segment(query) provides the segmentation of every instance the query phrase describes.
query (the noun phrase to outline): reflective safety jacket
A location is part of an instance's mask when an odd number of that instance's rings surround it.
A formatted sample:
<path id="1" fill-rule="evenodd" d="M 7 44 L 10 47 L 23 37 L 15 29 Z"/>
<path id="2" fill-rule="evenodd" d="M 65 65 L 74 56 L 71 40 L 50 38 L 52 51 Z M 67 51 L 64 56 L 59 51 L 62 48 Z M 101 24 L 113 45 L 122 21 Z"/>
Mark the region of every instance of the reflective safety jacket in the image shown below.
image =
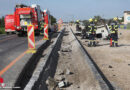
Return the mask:
<path id="1" fill-rule="evenodd" d="M 112 34 L 114 34 L 118 32 L 118 27 L 117 22 L 112 22 L 109 27 L 111 35 Z"/>
<path id="2" fill-rule="evenodd" d="M 40 22 L 41 26 L 41 29 L 45 28 L 44 27 L 44 22 Z"/>
<path id="3" fill-rule="evenodd" d="M 80 23 L 78 22 L 76 22 L 76 25 L 80 25 Z"/>
<path id="4" fill-rule="evenodd" d="M 95 24 L 92 24 L 88 25 L 89 30 L 89 34 L 95 34 L 97 29 L 97 28 Z"/>

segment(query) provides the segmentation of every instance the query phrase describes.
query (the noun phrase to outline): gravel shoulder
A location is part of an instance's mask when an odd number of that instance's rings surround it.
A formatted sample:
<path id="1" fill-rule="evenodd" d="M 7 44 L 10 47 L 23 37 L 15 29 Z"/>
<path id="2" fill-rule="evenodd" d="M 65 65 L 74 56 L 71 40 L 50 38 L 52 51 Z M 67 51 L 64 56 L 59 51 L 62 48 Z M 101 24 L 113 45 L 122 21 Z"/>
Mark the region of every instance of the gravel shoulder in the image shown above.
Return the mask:
<path id="1" fill-rule="evenodd" d="M 120 88 L 122 90 L 130 90 L 130 75 L 129 77 L 130 73 L 130 30 L 121 30 L 120 28 L 119 33 L 119 47 L 115 48 L 109 47 L 109 41 L 107 40 L 99 40 L 99 43 L 97 47 L 90 47 L 86 46 L 88 45 L 88 40 L 86 39 L 81 40 L 81 37 L 78 37 L 79 39 L 83 44 L 86 49 L 93 59 L 97 64 L 107 78 L 113 85 L 115 87 L 118 89 Z M 73 28 L 72 26 L 73 30 L 75 30 L 74 26 Z"/>

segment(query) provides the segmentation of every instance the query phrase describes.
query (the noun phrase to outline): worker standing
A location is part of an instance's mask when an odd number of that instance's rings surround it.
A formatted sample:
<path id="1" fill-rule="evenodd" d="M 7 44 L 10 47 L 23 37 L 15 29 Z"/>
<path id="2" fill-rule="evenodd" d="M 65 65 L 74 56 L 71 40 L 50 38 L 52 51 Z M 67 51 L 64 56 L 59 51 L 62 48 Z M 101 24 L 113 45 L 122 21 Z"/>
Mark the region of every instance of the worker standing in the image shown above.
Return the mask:
<path id="1" fill-rule="evenodd" d="M 79 20 L 77 20 L 76 23 L 76 31 L 79 31 Z"/>
<path id="2" fill-rule="evenodd" d="M 40 24 L 41 26 L 40 31 L 41 29 L 44 34 L 44 21 L 42 20 L 40 20 Z"/>
<path id="3" fill-rule="evenodd" d="M 86 39 L 87 38 L 87 34 L 86 33 L 87 29 L 86 28 L 82 29 L 82 31 L 81 35 L 82 35 L 81 39 Z"/>
<path id="4" fill-rule="evenodd" d="M 113 20 L 110 24 L 109 29 L 110 27 L 110 35 L 112 39 L 112 45 L 111 43 L 110 47 L 115 47 L 113 46 L 118 47 L 118 30 L 117 17 L 116 17 L 114 18 L 113 19 Z"/>
<path id="5" fill-rule="evenodd" d="M 97 20 L 94 21 L 93 20 L 91 17 L 89 20 L 89 27 L 88 25 L 89 31 L 89 40 L 88 47 L 94 46 L 95 48 L 96 44 L 95 40 L 96 34 L 96 32 L 97 28 L 95 24 L 95 21 L 97 22 Z"/>

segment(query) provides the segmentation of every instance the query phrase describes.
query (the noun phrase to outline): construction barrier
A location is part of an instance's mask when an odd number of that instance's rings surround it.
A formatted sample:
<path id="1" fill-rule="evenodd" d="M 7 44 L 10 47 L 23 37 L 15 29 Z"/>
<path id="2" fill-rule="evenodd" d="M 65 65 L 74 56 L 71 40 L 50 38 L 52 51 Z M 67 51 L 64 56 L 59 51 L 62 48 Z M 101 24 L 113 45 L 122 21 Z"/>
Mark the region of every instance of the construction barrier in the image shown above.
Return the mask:
<path id="1" fill-rule="evenodd" d="M 33 25 L 30 25 L 28 26 L 27 27 L 28 40 L 28 48 L 29 48 L 27 52 L 28 53 L 36 53 L 35 45 L 35 41 L 34 30 L 34 26 Z"/>
<path id="2" fill-rule="evenodd" d="M 59 25 L 58 23 L 58 31 L 60 31 L 61 27 L 60 23 Z"/>
<path id="3" fill-rule="evenodd" d="M 49 40 L 48 35 L 48 24 L 45 24 L 44 27 L 44 40 Z"/>
<path id="4" fill-rule="evenodd" d="M 63 20 L 60 18 L 58 21 L 58 30 L 60 31 L 62 26 Z"/>
<path id="5" fill-rule="evenodd" d="M 112 46 L 112 38 L 110 38 L 110 46 Z"/>
<path id="6" fill-rule="evenodd" d="M 48 27 L 49 23 L 49 11 L 48 10 L 44 10 L 44 22 L 45 20 L 44 29 L 44 38 L 42 39 L 47 40 L 49 40 L 48 36 L 48 32 L 49 26 Z"/>

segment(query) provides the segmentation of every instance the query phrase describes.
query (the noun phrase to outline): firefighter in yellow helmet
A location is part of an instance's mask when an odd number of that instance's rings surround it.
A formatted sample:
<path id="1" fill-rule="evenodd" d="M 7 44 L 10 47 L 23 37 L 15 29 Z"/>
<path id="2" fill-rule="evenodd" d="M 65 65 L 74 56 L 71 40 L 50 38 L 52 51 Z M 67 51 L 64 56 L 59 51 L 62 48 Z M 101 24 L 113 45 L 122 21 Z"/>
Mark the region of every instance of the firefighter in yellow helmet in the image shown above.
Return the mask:
<path id="1" fill-rule="evenodd" d="M 41 27 L 40 29 L 43 33 L 44 31 L 44 23 L 45 25 L 44 20 L 40 19 L 40 23 Z"/>
<path id="2" fill-rule="evenodd" d="M 94 18 L 95 27 L 97 25 L 97 21 L 99 20 L 95 19 Z"/>
<path id="3" fill-rule="evenodd" d="M 114 18 L 113 19 L 110 24 L 109 26 L 110 30 L 110 32 L 112 40 L 112 45 L 111 43 L 110 47 L 115 47 L 113 46 L 118 47 L 118 23 L 117 22 L 118 18 L 116 17 Z"/>
<path id="4" fill-rule="evenodd" d="M 95 19 L 94 22 L 97 22 L 97 19 Z"/>
<path id="5" fill-rule="evenodd" d="M 94 46 L 95 48 L 96 44 L 95 40 L 96 34 L 96 32 L 97 28 L 93 19 L 91 17 L 89 20 L 89 26 L 88 24 L 89 32 L 89 40 L 88 47 Z"/>
<path id="6" fill-rule="evenodd" d="M 80 25 L 80 20 L 77 20 L 76 23 L 76 31 L 79 31 L 80 30 L 79 23 Z"/>
<path id="7" fill-rule="evenodd" d="M 93 22 L 93 19 L 91 18 L 90 17 L 89 22 Z"/>
<path id="8" fill-rule="evenodd" d="M 117 17 L 114 17 L 113 20 L 116 21 L 118 20 Z"/>

